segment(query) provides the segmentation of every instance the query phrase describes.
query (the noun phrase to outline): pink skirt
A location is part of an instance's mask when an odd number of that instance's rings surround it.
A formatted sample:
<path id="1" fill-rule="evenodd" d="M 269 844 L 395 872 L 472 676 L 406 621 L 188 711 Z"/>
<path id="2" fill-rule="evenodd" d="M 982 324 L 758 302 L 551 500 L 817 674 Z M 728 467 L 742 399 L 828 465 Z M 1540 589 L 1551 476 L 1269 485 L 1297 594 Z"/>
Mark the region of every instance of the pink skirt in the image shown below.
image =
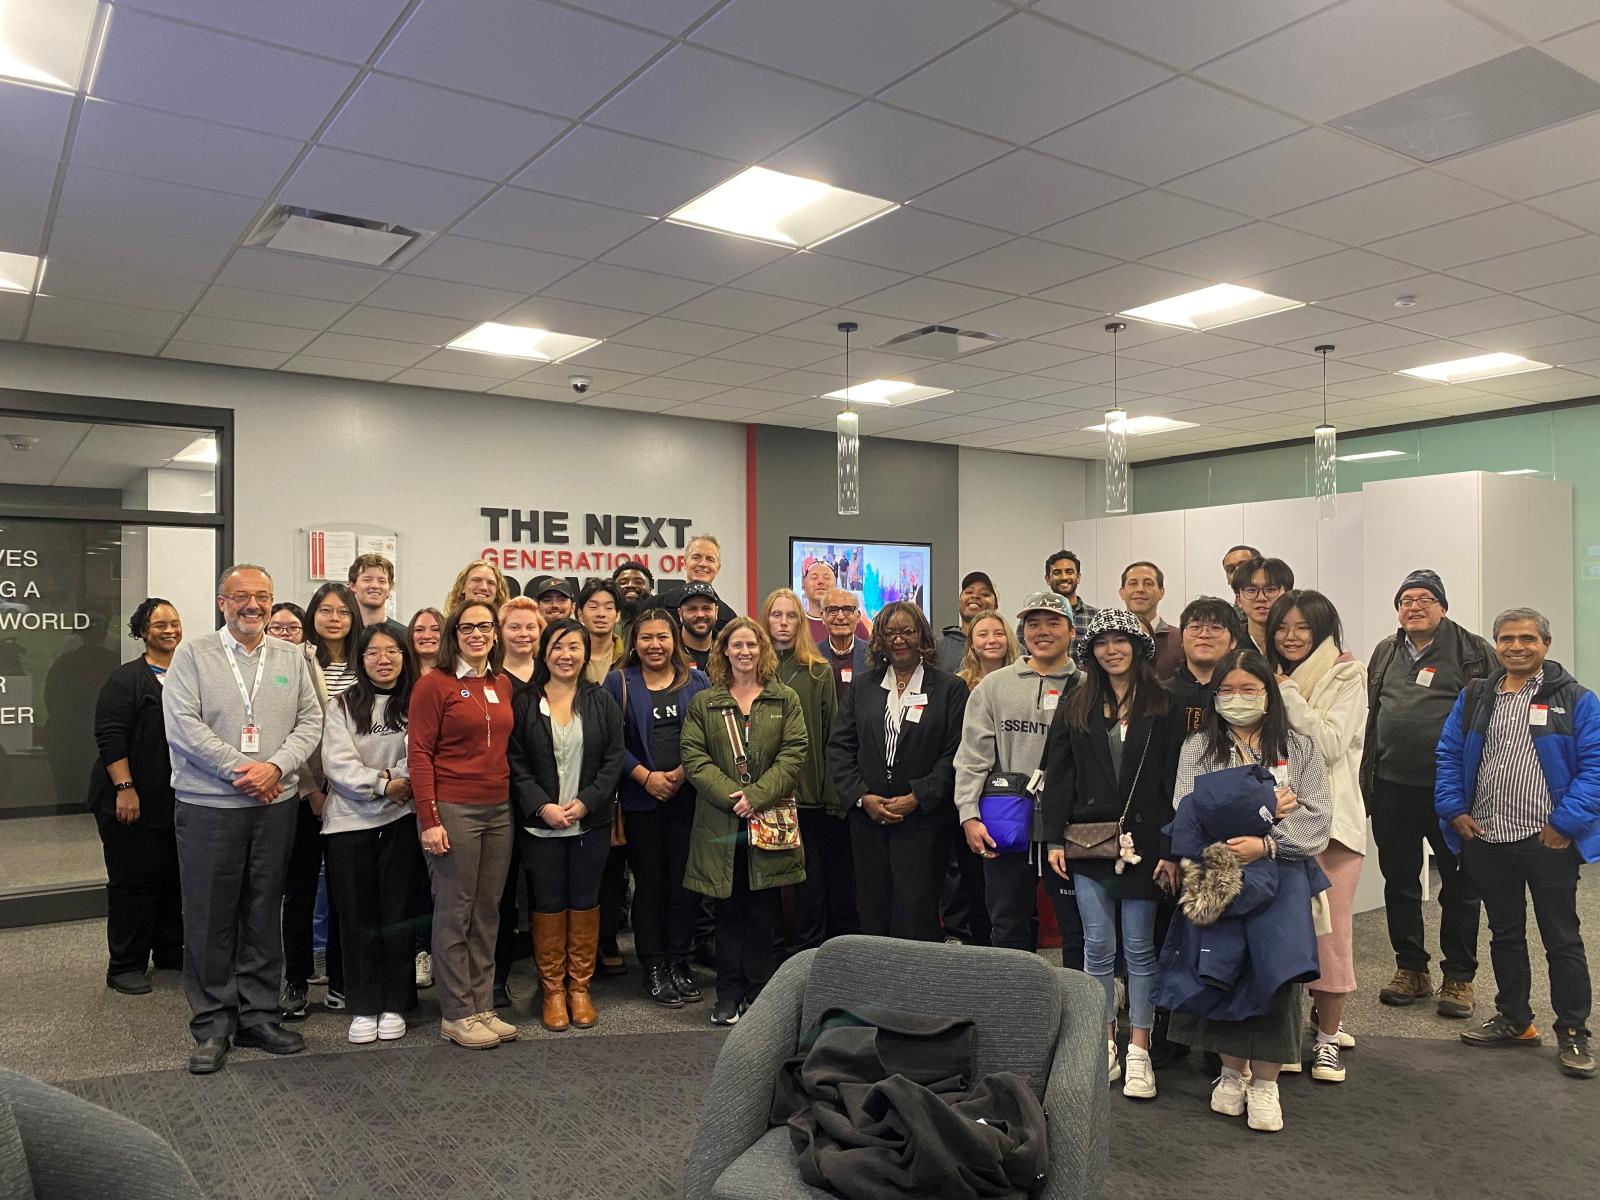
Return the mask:
<path id="1" fill-rule="evenodd" d="M 1327 893 L 1332 925 L 1331 932 L 1318 936 L 1319 978 L 1306 985 L 1311 990 L 1332 993 L 1350 993 L 1357 990 L 1353 957 L 1353 902 L 1365 856 L 1333 840 L 1317 859 L 1332 884 Z"/>

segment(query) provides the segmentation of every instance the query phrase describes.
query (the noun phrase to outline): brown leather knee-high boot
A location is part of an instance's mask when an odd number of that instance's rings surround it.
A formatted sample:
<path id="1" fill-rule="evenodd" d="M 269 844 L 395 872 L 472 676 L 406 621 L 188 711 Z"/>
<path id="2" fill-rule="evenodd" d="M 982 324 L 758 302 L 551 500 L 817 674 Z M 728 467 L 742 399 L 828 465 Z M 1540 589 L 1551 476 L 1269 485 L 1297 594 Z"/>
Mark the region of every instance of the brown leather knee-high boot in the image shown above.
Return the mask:
<path id="1" fill-rule="evenodd" d="M 571 910 L 566 914 L 567 924 L 566 963 L 568 982 L 567 992 L 572 1026 L 586 1029 L 596 1024 L 598 1018 L 589 996 L 589 985 L 594 973 L 598 949 L 600 913 L 597 907 L 583 911 Z"/>
<path id="2" fill-rule="evenodd" d="M 532 916 L 535 961 L 542 988 L 542 1024 L 549 1031 L 564 1031 L 569 1027 L 568 1000 L 565 988 L 565 971 L 567 958 L 568 916 L 567 912 L 551 913 L 534 912 Z"/>

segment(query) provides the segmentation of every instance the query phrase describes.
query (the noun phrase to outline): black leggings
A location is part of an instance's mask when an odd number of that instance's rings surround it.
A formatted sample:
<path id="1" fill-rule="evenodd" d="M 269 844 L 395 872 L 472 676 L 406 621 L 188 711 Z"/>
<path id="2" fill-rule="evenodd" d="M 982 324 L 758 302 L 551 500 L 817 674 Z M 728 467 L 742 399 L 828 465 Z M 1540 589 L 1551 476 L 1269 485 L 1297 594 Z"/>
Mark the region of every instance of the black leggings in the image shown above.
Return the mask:
<path id="1" fill-rule="evenodd" d="M 700 896 L 682 886 L 687 866 L 695 802 L 694 791 L 687 789 L 651 810 L 626 812 L 624 820 L 627 840 L 625 849 L 628 866 L 636 881 L 632 920 L 637 957 L 646 965 L 687 958 L 691 952 Z"/>
<path id="2" fill-rule="evenodd" d="M 531 907 L 534 912 L 546 914 L 588 910 L 597 907 L 602 876 L 610 846 L 611 829 L 608 821 L 604 827 L 587 830 L 576 836 L 540 837 L 525 835 L 522 845 L 524 865 L 527 873 Z"/>

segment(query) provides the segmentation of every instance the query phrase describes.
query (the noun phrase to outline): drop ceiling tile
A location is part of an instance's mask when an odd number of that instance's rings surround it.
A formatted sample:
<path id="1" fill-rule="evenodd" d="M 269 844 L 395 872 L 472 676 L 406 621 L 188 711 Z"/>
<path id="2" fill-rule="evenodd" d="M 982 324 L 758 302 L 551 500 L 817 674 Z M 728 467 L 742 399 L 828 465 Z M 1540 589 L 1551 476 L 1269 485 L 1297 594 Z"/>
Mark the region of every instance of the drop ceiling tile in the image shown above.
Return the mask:
<path id="1" fill-rule="evenodd" d="M 1138 188 L 1125 180 L 1028 150 L 1016 150 L 916 197 L 918 207 L 1022 234 L 1133 193 Z"/>
<path id="2" fill-rule="evenodd" d="M 1147 184 L 1156 184 L 1212 164 L 1305 128 L 1302 123 L 1192 79 L 1178 77 L 1096 114 L 1036 143 L 1038 149 Z"/>
<path id="3" fill-rule="evenodd" d="M 1591 274 L 1559 283 L 1528 289 L 1520 293 L 1526 298 L 1561 310 L 1574 311 L 1584 311 L 1600 297 L 1600 275 Z"/>
<path id="4" fill-rule="evenodd" d="M 1007 151 L 1006 144 L 870 101 L 850 110 L 766 161 L 767 167 L 901 203 Z"/>
<path id="5" fill-rule="evenodd" d="M 1092 314 L 1086 310 L 1029 298 L 1018 298 L 958 316 L 953 322 L 960 328 L 1012 338 L 1029 338 L 1080 323 Z M 1059 348 L 1036 344 L 1034 354 L 1041 358 L 1050 357 L 1056 362 L 1064 361 Z M 1017 366 L 1007 369 L 1030 370 L 1029 366 Z M 986 355 L 1001 352 L 997 350 L 980 352 Z M 965 361 L 975 361 L 974 356 L 963 356 Z"/>
<path id="6" fill-rule="evenodd" d="M 681 44 L 670 51 L 591 116 L 592 123 L 709 153 L 725 155 L 747 162 L 756 161 L 853 104 L 849 95 Z"/>
<path id="7" fill-rule="evenodd" d="M 599 256 L 651 224 L 647 218 L 623 211 L 556 196 L 509 187 L 499 189 L 453 227 L 453 232 L 467 237 L 586 258 Z"/>
<path id="8" fill-rule="evenodd" d="M 319 139 L 322 144 L 420 166 L 498 181 L 520 169 L 533 155 L 570 127 L 567 120 L 390 76 L 371 74 L 362 81 L 354 95 L 341 107 L 331 127 Z"/>
<path id="9" fill-rule="evenodd" d="M 888 90 L 884 97 L 896 104 L 1018 143 L 1027 143 L 1168 77 L 1166 69 L 1022 12 L 968 42 Z M 984 80 L 982 88 L 972 86 L 973 80 Z"/>
<path id="10" fill-rule="evenodd" d="M 145 15 L 119 6 L 109 28 L 94 84 L 96 98 L 122 101 L 300 139 L 309 138 L 355 77 L 355 68 Z"/>
<path id="11" fill-rule="evenodd" d="M 926 273 L 1009 239 L 1007 235 L 966 222 L 911 208 L 902 208 L 827 242 L 820 253 L 918 274 Z"/>
<path id="12" fill-rule="evenodd" d="M 708 11 L 717 7 L 718 0 L 572 0 L 576 6 L 638 25 L 670 34 L 680 34 Z"/>
<path id="13" fill-rule="evenodd" d="M 225 126 L 194 118 L 102 101 L 88 101 L 83 107 L 73 141 L 72 160 L 75 164 L 257 198 L 269 196 L 304 145 L 292 139 Z"/>
<path id="14" fill-rule="evenodd" d="M 736 162 L 585 125 L 577 127 L 511 181 L 517 186 L 595 202 L 661 217 L 735 174 L 742 168 Z"/>
<path id="15" fill-rule="evenodd" d="M 1577 236 L 1579 231 L 1566 223 L 1519 205 L 1511 204 L 1492 210 L 1444 222 L 1438 225 L 1374 243 L 1370 248 L 1375 252 L 1435 270 L 1444 270 Z"/>
<path id="16" fill-rule="evenodd" d="M 1442 0 L 1347 0 L 1200 68 L 1201 76 L 1313 121 L 1323 122 L 1519 48 L 1519 42 Z"/>
<path id="17" fill-rule="evenodd" d="M 852 348 L 862 353 L 862 363 L 871 351 L 893 338 L 918 328 L 925 322 L 886 317 L 857 310 L 835 309 L 820 313 L 785 327 L 779 331 L 782 335 L 822 343 L 837 352 L 843 349 L 843 338 L 836 326 L 843 321 L 855 321 L 860 328 L 852 334 Z"/>
<path id="18" fill-rule="evenodd" d="M 274 352 L 285 358 L 301 349 L 316 336 L 315 331 L 270 324 L 261 324 L 204 316 L 189 316 L 174 334 L 174 341 Z"/>
<path id="19" fill-rule="evenodd" d="M 1117 4 L 1106 4 L 1098 0 L 1039 0 L 1034 9 L 1144 54 L 1188 69 L 1326 6 L 1331 0 L 1208 0 L 1179 4 L 1164 0 L 1125 0 Z"/>
<path id="20" fill-rule="evenodd" d="M 406 0 L 342 0 L 332 7 L 323 0 L 276 0 L 264 5 L 254 0 L 140 0 L 140 7 L 148 11 L 263 40 L 357 62 L 364 62 L 406 6 Z"/>
<path id="21" fill-rule="evenodd" d="M 1103 313 L 1097 317 L 1066 329 L 1039 335 L 1037 340 L 1052 344 L 1085 351 L 1097 356 L 1105 356 L 1108 380 L 1112 339 L 1104 327 L 1108 320 L 1109 313 Z M 1130 320 L 1115 342 L 1119 351 L 1124 354 L 1150 343 L 1179 336 L 1194 337 L 1192 333 L 1181 334 L 1170 328 Z M 1124 375 L 1139 370 L 1154 370 L 1149 364 L 1135 360 L 1124 362 Z M 1097 377 L 1085 378 L 1084 382 L 1099 381 Z"/>
<path id="22" fill-rule="evenodd" d="M 1572 314 L 1560 314 L 1555 316 L 1512 324 L 1501 325 L 1461 336 L 1460 340 L 1473 343 L 1493 351 L 1511 351 L 1525 354 L 1536 347 L 1554 347 L 1563 341 L 1593 337 L 1600 328 L 1600 324 Z M 1534 355 L 1528 355 L 1542 361 L 1553 361 Z M 1564 361 L 1566 356 L 1561 356 L 1555 361 Z"/>
<path id="23" fill-rule="evenodd" d="M 1600 232 L 1600 180 L 1590 183 L 1546 194 L 1528 201 L 1530 207 L 1561 218 L 1573 224 L 1592 231 Z"/>
<path id="24" fill-rule="evenodd" d="M 1128 334 L 1157 327 L 1131 323 L 1129 330 L 1119 337 L 1120 352 L 1131 361 L 1167 365 L 1182 366 L 1252 349 L 1252 343 L 1232 337 L 1242 326 L 1227 327 L 1227 335 L 1192 331 L 1168 331 L 1170 335 L 1162 339 L 1134 344 L 1129 343 Z"/>
<path id="25" fill-rule="evenodd" d="M 1226 328 L 1229 336 L 1240 341 L 1269 345 L 1281 345 L 1291 342 L 1307 342 L 1324 339 L 1330 334 L 1363 324 L 1360 318 L 1314 305 L 1305 306 L 1235 324 Z"/>
<path id="26" fill-rule="evenodd" d="M 1408 161 L 1324 129 L 1310 129 L 1164 184 L 1169 191 L 1258 216 L 1271 216 L 1402 172 Z"/>
<path id="27" fill-rule="evenodd" d="M 496 318 L 523 299 L 517 293 L 423 277 L 396 274 L 366 296 L 366 303 L 379 307 L 436 316 L 482 321 Z"/>
<path id="28" fill-rule="evenodd" d="M 857 0 L 809 0 L 805 5 L 783 0 L 737 0 L 716 13 L 690 36 L 693 42 L 852 91 L 871 94 L 1008 13 L 1007 9 L 988 0 L 882 0 L 866 5 Z"/>
<path id="29" fill-rule="evenodd" d="M 68 167 L 57 208 L 59 216 L 131 229 L 229 244 L 242 236 L 261 205 L 259 200 L 73 165 Z"/>
<path id="30" fill-rule="evenodd" d="M 0 124 L 0 152 L 55 160 L 61 156 L 68 122 L 74 101 L 72 95 L 0 81 L 0 110 L 6 117 Z"/>
<path id="31" fill-rule="evenodd" d="M 329 327 L 332 332 L 434 345 L 443 345 L 471 329 L 474 322 L 465 319 L 439 317 L 362 305 L 354 307 Z"/>
<path id="32" fill-rule="evenodd" d="M 590 108 L 667 44 L 665 39 L 537 0 L 457 0 L 449 4 L 425 4 L 415 13 L 379 61 L 381 70 L 564 116 L 575 116 Z"/>
<path id="33" fill-rule="evenodd" d="M 1258 222 L 1211 236 L 1151 256 L 1146 260 L 1152 265 L 1220 282 L 1230 282 L 1313 258 L 1324 256 L 1340 249 L 1339 244 L 1267 222 Z"/>
<path id="34" fill-rule="evenodd" d="M 592 366 L 639 375 L 648 375 L 689 362 L 694 355 L 665 351 L 655 348 L 625 345 L 615 341 L 607 341 L 576 356 L 563 365 L 572 370 L 585 370 Z"/>
<path id="35" fill-rule="evenodd" d="M 182 314 L 138 307 L 47 295 L 35 296 L 33 307 L 33 321 L 65 327 L 131 334 L 144 337 L 168 337 L 182 320 Z"/>
<path id="36" fill-rule="evenodd" d="M 1298 353 L 1273 347 L 1259 347 L 1243 352 L 1208 360 L 1203 365 L 1207 372 L 1238 378 L 1252 378 L 1283 370 L 1318 362 L 1317 357 L 1308 352 Z"/>
<path id="37" fill-rule="evenodd" d="M 756 392 L 782 393 L 795 397 L 817 398 L 840 386 L 842 377 L 838 374 L 816 370 L 803 371 L 792 371 L 766 379 L 757 387 L 745 390 Z M 839 406 L 836 400 L 820 400 L 814 407 L 819 410 L 819 415 L 832 415 L 832 411 Z"/>
<path id="38" fill-rule="evenodd" d="M 719 357 L 737 362 L 788 369 L 806 366 L 826 360 L 834 353 L 831 348 L 813 342 L 770 335 L 749 339 L 722 352 Z"/>
<path id="39" fill-rule="evenodd" d="M 956 315 L 1002 302 L 1009 298 L 1006 293 L 925 277 L 898 284 L 874 295 L 862 298 L 852 304 L 853 308 L 878 315 L 898 317 L 924 324 L 946 323 Z"/>
<path id="40" fill-rule="evenodd" d="M 1593 113 L 1440 163 L 1440 171 L 1513 198 L 1522 199 L 1594 181 L 1600 174 L 1600 113 Z"/>
<path id="41" fill-rule="evenodd" d="M 793 254 L 758 269 L 738 280 L 741 288 L 812 303 L 827 305 L 843 304 L 909 278 L 905 273 L 810 252 Z"/>
<path id="42" fill-rule="evenodd" d="M 507 323 L 527 325 L 554 331 L 598 338 L 610 337 L 646 319 L 646 314 L 585 304 L 543 296 L 527 300 L 500 314 L 496 319 Z"/>
<path id="43" fill-rule="evenodd" d="M 639 374 L 596 367 L 593 363 L 586 360 L 582 364 L 554 363 L 541 365 L 517 377 L 521 382 L 565 389 L 572 402 L 577 402 L 577 395 L 572 392 L 569 379 L 572 374 L 580 372 L 591 379 L 591 395 L 607 392 L 637 381 L 643 377 Z"/>
<path id="44" fill-rule="evenodd" d="M 1397 371 L 1418 366 L 1457 359 L 1481 353 L 1481 349 L 1468 343 L 1441 339 L 1433 339 L 1406 346 L 1352 355 L 1357 364 L 1381 371 Z"/>
<path id="45" fill-rule="evenodd" d="M 496 385 L 496 377 L 418 368 L 414 367 L 400 372 L 389 379 L 389 383 L 467 392 L 486 392 Z"/>
<path id="46" fill-rule="evenodd" d="M 940 277 L 997 289 L 1013 294 L 1026 295 L 1116 265 L 1116 260 L 1105 256 L 1028 238 L 1018 238 L 939 269 L 937 273 Z"/>
<path id="47" fill-rule="evenodd" d="M 1282 389 L 1272 384 L 1250 379 L 1225 379 L 1219 382 L 1205 383 L 1196 386 L 1173 390 L 1181 397 L 1199 404 L 1213 405 L 1234 404 L 1281 394 Z"/>
<path id="48" fill-rule="evenodd" d="M 1257 381 L 1286 389 L 1297 389 L 1319 398 L 1325 370 L 1320 355 L 1312 354 L 1310 346 L 1303 346 L 1304 356 L 1303 365 L 1265 373 L 1254 377 Z M 1359 363 L 1349 361 L 1346 352 L 1337 352 L 1326 365 L 1326 377 L 1330 386 L 1367 379 L 1378 373 L 1375 369 Z"/>
<path id="49" fill-rule="evenodd" d="M 1320 302 L 1330 297 L 1343 295 L 1360 288 L 1377 286 L 1391 280 L 1405 279 L 1415 271 L 1414 267 L 1363 250 L 1347 249 L 1306 262 L 1256 274 L 1237 281 L 1274 294 L 1310 302 Z"/>
<path id="50" fill-rule="evenodd" d="M 1135 259 L 1249 222 L 1243 215 L 1161 191 L 1148 189 L 1130 197 L 1071 218 L 1039 231 L 1037 237 L 1122 258 Z"/>
<path id="51" fill-rule="evenodd" d="M 29 323 L 27 341 L 34 343 L 146 355 L 154 355 L 161 347 L 166 338 L 52 324 L 35 318 Z"/>
<path id="52" fill-rule="evenodd" d="M 396 373 L 396 368 L 389 365 L 362 363 L 301 354 L 292 358 L 280 366 L 282 370 L 334 377 L 377 381 L 386 380 Z"/>
<path id="53" fill-rule="evenodd" d="M 1071 304 L 1110 314 L 1188 292 L 1205 285 L 1207 281 L 1138 263 L 1125 263 L 1047 290 L 1038 294 L 1037 298 Z"/>
<path id="54" fill-rule="evenodd" d="M 712 283 L 727 283 L 749 272 L 792 254 L 792 249 L 668 222 L 657 222 L 605 256 L 604 261 L 610 264 Z"/>
<path id="55" fill-rule="evenodd" d="M 1490 193 L 1430 170 L 1417 170 L 1276 216 L 1276 222 L 1353 245 L 1360 245 L 1501 205 L 1502 201 Z"/>
<path id="56" fill-rule="evenodd" d="M 417 275 L 529 294 L 538 291 L 582 265 L 581 259 L 449 235 L 437 237 L 406 264 L 404 274 Z"/>
<path id="57" fill-rule="evenodd" d="M 206 288 L 200 281 L 177 279 L 102 267 L 94 267 L 55 258 L 49 262 L 46 273 L 47 294 L 182 312 L 188 311 Z"/>
<path id="58" fill-rule="evenodd" d="M 48 209 L 54 188 L 57 166 L 56 160 L 0 153 L 0 205 L 28 211 L 42 211 Z"/>
<path id="59" fill-rule="evenodd" d="M 998 381 L 1007 377 L 1009 373 L 963 361 L 920 366 L 910 371 L 901 373 L 901 377 L 922 386 L 941 387 L 959 391 Z"/>
<path id="60" fill-rule="evenodd" d="M 1487 260 L 1455 269 L 1455 273 L 1474 282 L 1503 291 L 1523 292 L 1531 288 L 1566 281 L 1600 271 L 1600 237 L 1591 236 L 1572 239 Z M 1600 297 L 1600 290 L 1590 294 Z"/>
<path id="61" fill-rule="evenodd" d="M 1385 321 L 1490 295 L 1489 289 L 1447 275 L 1419 275 L 1339 295 L 1322 302 L 1328 308 L 1375 320 Z M 1393 301 L 1402 296 L 1409 297 L 1415 302 L 1404 308 L 1396 308 Z"/>
<path id="62" fill-rule="evenodd" d="M 591 409 L 628 411 L 644 413 L 660 413 L 677 406 L 677 401 L 657 398 L 625 395 L 615 393 L 584 400 L 582 407 Z"/>
<path id="63" fill-rule="evenodd" d="M 57 216 L 51 228 L 49 254 L 50 258 L 151 274 L 203 281 L 209 279 L 228 255 L 228 247 L 222 244 L 141 232 L 134 236 L 126 229 Z"/>
<path id="64" fill-rule="evenodd" d="M 292 356 L 281 352 L 173 339 L 166 344 L 159 356 L 166 358 L 230 366 L 272 370 L 284 364 Z"/>
<path id="65" fill-rule="evenodd" d="M 1335 343 L 1338 353 L 1343 357 L 1351 357 L 1380 350 L 1415 344 L 1428 339 L 1426 335 L 1391 324 L 1368 323 L 1354 327 L 1334 330 L 1315 339 L 1307 338 L 1301 340 L 1301 348 L 1323 337 L 1328 337 Z"/>
<path id="66" fill-rule="evenodd" d="M 45 226 L 48 214 L 45 209 L 25 210 L 0 206 L 0 246 L 4 246 L 8 252 L 17 253 L 38 254 L 43 240 Z"/>
<path id="67" fill-rule="evenodd" d="M 1014 375 L 978 385 L 967 391 L 952 397 L 935 397 L 921 403 L 931 407 L 937 406 L 941 412 L 963 413 L 969 411 L 976 405 L 978 396 L 1008 400 L 1032 400 L 1044 397 L 1060 397 L 1077 389 L 1078 385 L 1033 375 Z M 943 403 L 946 399 L 957 401 L 953 405 Z"/>
<path id="68" fill-rule="evenodd" d="M 17 331 L 13 337 L 19 339 L 32 301 L 31 295 L 19 293 L 0 294 L 0 322 L 4 322 L 7 328 L 15 326 Z"/>
<path id="69" fill-rule="evenodd" d="M 712 420 L 740 424 L 764 414 L 759 410 L 728 406 L 709 401 L 702 401 L 683 404 L 663 411 L 674 418 L 701 420 Z"/>
<path id="70" fill-rule="evenodd" d="M 519 378 L 527 373 L 530 367 L 538 365 L 534 360 L 444 348 L 433 351 L 415 364 L 415 369 L 453 373 L 465 376 L 485 377 L 503 380 Z"/>
<path id="71" fill-rule="evenodd" d="M 623 344 L 692 355 L 713 354 L 747 338 L 746 332 L 665 317 L 656 317 L 636 325 L 617 336 L 616 341 Z"/>
<path id="72" fill-rule="evenodd" d="M 778 373 L 777 369 L 768 366 L 730 361 L 718 358 L 701 358 L 661 373 L 666 377 L 708 383 L 717 383 L 729 387 L 740 387 L 760 381 Z"/>
<path id="73" fill-rule="evenodd" d="M 314 147 L 279 193 L 280 201 L 313 209 L 407 225 L 422 230 L 442 230 L 493 189 L 492 183 L 367 156 L 325 146 Z"/>
<path id="74" fill-rule="evenodd" d="M 382 339 L 370 338 L 329 332 L 321 334 L 302 350 L 308 355 L 360 362 L 387 364 L 397 368 L 411 366 L 429 354 L 432 347 Z"/>
<path id="75" fill-rule="evenodd" d="M 675 318 L 754 333 L 763 333 L 792 323 L 821 310 L 822 306 L 731 288 L 718 288 L 671 310 L 670 315 Z"/>
<path id="76" fill-rule="evenodd" d="M 1596 78 L 1600 78 L 1600 22 L 1551 40 L 1541 48 L 1564 62 Z M 1587 8 L 1586 0 L 1576 0 Z"/>
<path id="77" fill-rule="evenodd" d="M 644 396 L 683 402 L 702 401 L 709 397 L 728 394 L 730 389 L 726 385 L 705 383 L 668 378 L 658 375 L 637 380 L 617 389 L 618 394 Z"/>
<path id="78" fill-rule="evenodd" d="M 1002 427 L 1003 423 L 986 416 L 972 416 L 959 415 L 944 417 L 931 421 L 920 427 L 920 432 L 923 437 L 944 441 L 968 434 L 977 433 Z"/>

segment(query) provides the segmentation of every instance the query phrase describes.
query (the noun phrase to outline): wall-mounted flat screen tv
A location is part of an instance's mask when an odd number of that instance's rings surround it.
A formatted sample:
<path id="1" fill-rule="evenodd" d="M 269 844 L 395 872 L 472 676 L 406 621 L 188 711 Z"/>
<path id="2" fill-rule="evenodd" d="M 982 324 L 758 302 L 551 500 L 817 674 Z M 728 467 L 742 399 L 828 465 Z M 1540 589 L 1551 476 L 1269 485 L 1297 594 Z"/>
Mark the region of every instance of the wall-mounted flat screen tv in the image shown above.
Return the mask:
<path id="1" fill-rule="evenodd" d="M 926 543 L 892 543 L 865 541 L 845 541 L 790 537 L 791 587 L 804 598 L 807 573 L 819 562 L 830 568 L 838 585 L 856 594 L 868 623 L 885 604 L 900 600 L 913 602 L 932 620 L 929 595 L 931 576 L 931 545 Z"/>

